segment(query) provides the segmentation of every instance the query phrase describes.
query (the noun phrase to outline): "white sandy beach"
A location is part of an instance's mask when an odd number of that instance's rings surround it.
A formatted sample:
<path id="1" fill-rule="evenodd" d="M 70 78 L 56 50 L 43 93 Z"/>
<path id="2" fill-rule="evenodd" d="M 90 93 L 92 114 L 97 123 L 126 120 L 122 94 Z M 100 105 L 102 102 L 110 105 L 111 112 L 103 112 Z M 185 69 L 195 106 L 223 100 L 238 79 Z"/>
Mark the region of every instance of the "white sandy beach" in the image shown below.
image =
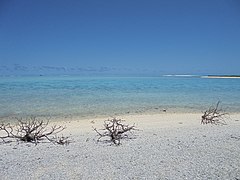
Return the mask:
<path id="1" fill-rule="evenodd" d="M 141 130 L 135 132 L 135 139 L 123 140 L 122 145 L 118 146 L 111 145 L 104 143 L 96 143 L 96 133 L 92 130 L 92 126 L 101 129 L 104 119 L 95 119 L 93 124 L 92 119 L 77 119 L 69 121 L 64 120 L 59 120 L 58 124 L 64 124 L 68 128 L 62 133 L 66 136 L 69 136 L 72 141 L 68 146 L 55 145 L 48 143 L 41 143 L 36 146 L 30 143 L 12 143 L 0 145 L 0 173 L 1 180 L 10 179 L 230 179 L 235 180 L 240 179 L 240 114 L 231 115 L 227 121 L 227 125 L 220 126 L 214 125 L 201 125 L 200 120 L 201 114 L 177 114 L 164 113 L 156 115 L 136 115 L 121 117 L 129 124 L 135 123 L 137 128 Z"/>

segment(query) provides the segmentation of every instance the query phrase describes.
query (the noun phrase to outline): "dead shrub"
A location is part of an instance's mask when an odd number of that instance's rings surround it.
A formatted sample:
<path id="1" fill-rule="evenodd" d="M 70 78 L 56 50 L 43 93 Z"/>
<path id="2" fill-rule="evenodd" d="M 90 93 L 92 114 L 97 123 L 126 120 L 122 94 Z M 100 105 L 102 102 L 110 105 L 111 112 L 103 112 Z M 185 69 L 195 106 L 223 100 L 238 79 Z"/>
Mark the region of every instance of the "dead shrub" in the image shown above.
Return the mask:
<path id="1" fill-rule="evenodd" d="M 100 141 L 103 137 L 105 140 L 106 141 L 111 142 L 116 145 L 120 145 L 122 139 L 127 138 L 129 139 L 129 133 L 132 133 L 135 129 L 136 131 L 135 125 L 131 125 L 131 126 L 127 124 L 123 124 L 124 120 L 120 119 L 112 118 L 114 119 L 104 121 L 104 128 L 99 130 L 98 130 L 95 128 L 93 128 L 95 132 L 96 132 L 99 137 L 97 141 Z"/>
<path id="2" fill-rule="evenodd" d="M 219 107 L 220 101 L 218 101 L 216 105 L 217 106 L 212 106 L 207 110 L 206 110 L 202 116 L 201 124 L 213 124 L 217 125 L 221 124 L 222 125 L 226 124 L 225 120 L 227 113 L 226 113 L 220 108 Z"/>
<path id="3" fill-rule="evenodd" d="M 44 122 L 43 120 L 40 120 L 33 116 L 23 120 L 23 118 L 17 118 L 17 124 L 13 125 L 9 123 L 5 124 L 5 123 L 0 124 L 0 139 L 4 142 L 11 142 L 15 140 L 17 141 L 30 142 L 37 144 L 41 141 L 46 141 L 58 144 L 65 145 L 63 144 L 68 144 L 69 142 L 66 137 L 57 137 L 57 134 L 64 130 L 66 128 L 62 126 L 52 125 L 54 126 L 49 126 L 49 121 Z"/>

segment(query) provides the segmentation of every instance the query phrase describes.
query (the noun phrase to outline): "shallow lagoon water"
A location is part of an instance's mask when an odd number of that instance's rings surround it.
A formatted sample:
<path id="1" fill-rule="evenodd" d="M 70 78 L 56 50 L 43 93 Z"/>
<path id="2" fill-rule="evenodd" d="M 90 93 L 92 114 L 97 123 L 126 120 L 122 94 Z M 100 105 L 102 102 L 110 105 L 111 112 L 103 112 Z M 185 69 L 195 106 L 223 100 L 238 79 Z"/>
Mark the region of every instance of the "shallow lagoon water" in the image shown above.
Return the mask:
<path id="1" fill-rule="evenodd" d="M 169 112 L 200 112 L 213 105 L 220 100 L 223 108 L 230 112 L 240 112 L 240 79 L 211 79 L 195 77 L 92 77 L 70 76 L 33 76 L 31 77 L 0 77 L 0 117 L 13 116 L 27 116 L 31 115 L 38 116 L 56 116 L 60 117 L 69 116 L 89 117 L 106 116 L 116 116 L 124 114 L 153 113 L 161 113 L 164 108 Z"/>

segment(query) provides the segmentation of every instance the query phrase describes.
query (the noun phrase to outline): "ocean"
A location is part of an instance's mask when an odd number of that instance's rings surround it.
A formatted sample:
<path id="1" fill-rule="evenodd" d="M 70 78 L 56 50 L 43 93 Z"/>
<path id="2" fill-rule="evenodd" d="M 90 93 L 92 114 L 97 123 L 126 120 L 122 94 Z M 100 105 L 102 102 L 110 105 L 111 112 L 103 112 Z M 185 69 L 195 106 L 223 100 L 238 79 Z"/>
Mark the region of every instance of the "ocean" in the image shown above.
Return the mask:
<path id="1" fill-rule="evenodd" d="M 63 76 L 62 76 L 27 76 L 23 77 L 0 77 L 0 117 L 17 117 L 34 116 L 69 117 L 76 116 L 80 118 L 90 118 L 103 116 L 109 117 L 118 116 L 126 114 L 143 114 L 162 113 L 164 108 L 169 112 L 198 113 L 207 109 L 208 107 L 217 103 L 217 101 L 221 101 L 222 108 L 228 112 L 235 113 L 240 113 L 240 79 L 222 79 L 191 77 L 100 77 Z"/>

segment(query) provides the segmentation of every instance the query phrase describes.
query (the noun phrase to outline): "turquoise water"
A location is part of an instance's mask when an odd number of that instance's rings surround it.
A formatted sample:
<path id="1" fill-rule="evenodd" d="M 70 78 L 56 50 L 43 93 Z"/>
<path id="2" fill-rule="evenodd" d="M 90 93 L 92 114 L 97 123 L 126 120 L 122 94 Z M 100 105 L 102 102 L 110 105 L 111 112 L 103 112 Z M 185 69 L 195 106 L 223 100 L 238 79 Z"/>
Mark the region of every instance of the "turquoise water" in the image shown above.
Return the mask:
<path id="1" fill-rule="evenodd" d="M 75 76 L 47 77 L 43 76 L 41 77 L 0 77 L 0 117 L 13 116 L 26 116 L 30 115 L 43 116 L 76 116 L 85 117 L 108 116 L 114 116 L 129 113 L 129 114 L 146 113 L 160 113 L 164 108 L 171 112 L 201 112 L 220 99 L 225 110 L 232 112 L 240 112 L 240 79 L 206 79 L 194 77 L 102 77 L 81 77 Z"/>

